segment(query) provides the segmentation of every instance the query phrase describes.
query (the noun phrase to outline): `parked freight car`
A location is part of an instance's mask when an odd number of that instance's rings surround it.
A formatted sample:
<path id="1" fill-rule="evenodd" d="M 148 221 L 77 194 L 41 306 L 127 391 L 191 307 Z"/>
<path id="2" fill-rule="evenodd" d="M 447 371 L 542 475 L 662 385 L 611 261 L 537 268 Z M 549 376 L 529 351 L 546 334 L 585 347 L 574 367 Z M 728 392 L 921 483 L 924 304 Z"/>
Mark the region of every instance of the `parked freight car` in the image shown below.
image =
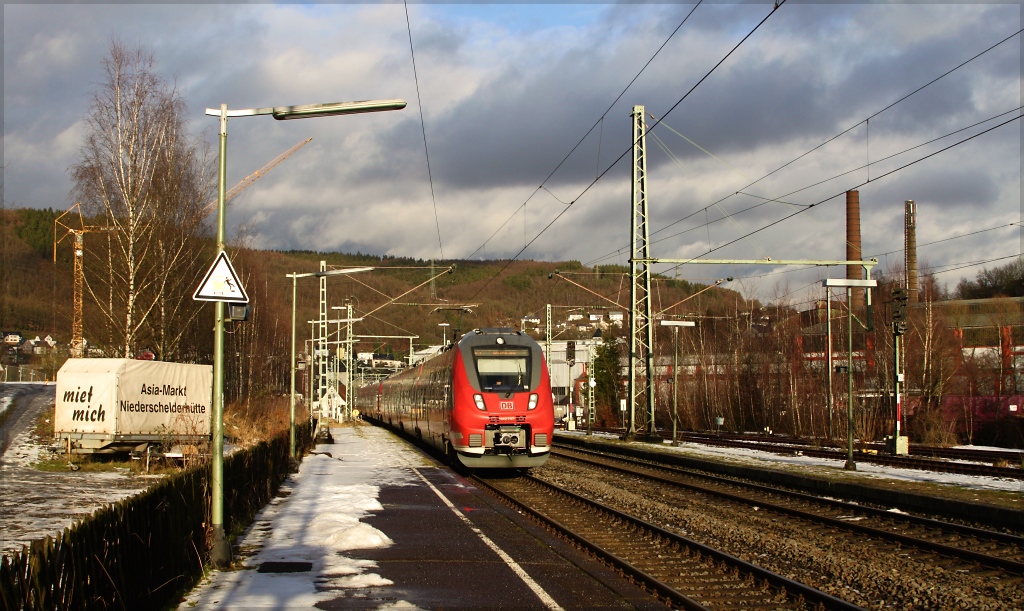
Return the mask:
<path id="1" fill-rule="evenodd" d="M 508 328 L 474 330 L 433 356 L 378 383 L 362 387 L 357 394 L 357 407 L 363 415 L 412 435 L 445 453 L 452 464 L 473 468 L 527 468 L 543 465 L 550 452 L 554 423 L 554 415 L 549 377 L 542 350 L 529 336 Z"/>

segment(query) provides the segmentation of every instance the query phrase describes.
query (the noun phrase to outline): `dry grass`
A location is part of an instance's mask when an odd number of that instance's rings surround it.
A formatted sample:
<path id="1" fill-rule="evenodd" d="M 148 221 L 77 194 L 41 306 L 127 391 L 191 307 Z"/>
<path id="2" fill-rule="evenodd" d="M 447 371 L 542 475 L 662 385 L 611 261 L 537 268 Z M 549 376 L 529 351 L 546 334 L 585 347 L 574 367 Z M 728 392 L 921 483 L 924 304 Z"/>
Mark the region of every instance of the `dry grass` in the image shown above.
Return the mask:
<path id="1" fill-rule="evenodd" d="M 267 440 L 278 434 L 289 429 L 290 417 L 290 401 L 288 396 L 270 396 L 246 401 L 234 402 L 225 407 L 224 430 L 229 439 L 242 446 L 250 446 L 260 441 Z M 304 405 L 296 404 L 296 423 L 302 422 L 309 418 L 309 413 Z"/>
<path id="2" fill-rule="evenodd" d="M 31 435 L 32 439 L 37 443 L 44 445 L 53 443 L 54 439 L 54 424 L 53 422 L 54 414 L 52 409 L 44 409 L 39 415 L 34 423 Z"/>

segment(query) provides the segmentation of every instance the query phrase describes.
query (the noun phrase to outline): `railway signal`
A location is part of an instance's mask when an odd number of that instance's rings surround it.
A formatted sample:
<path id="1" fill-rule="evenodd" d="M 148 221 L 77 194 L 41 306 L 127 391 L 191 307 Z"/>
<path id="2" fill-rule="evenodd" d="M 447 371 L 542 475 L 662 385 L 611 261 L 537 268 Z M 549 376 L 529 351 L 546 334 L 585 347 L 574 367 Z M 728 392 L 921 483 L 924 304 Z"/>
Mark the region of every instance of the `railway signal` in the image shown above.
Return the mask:
<path id="1" fill-rule="evenodd" d="M 895 336 L 900 336 L 906 333 L 906 319 L 907 321 L 906 307 L 908 299 L 908 290 L 904 288 L 894 288 L 891 293 L 892 301 L 892 308 L 891 319 Z"/>
<path id="2" fill-rule="evenodd" d="M 905 383 L 900 356 L 901 350 L 901 338 L 906 332 L 907 317 L 906 308 L 909 292 L 906 288 L 896 287 L 891 291 L 892 305 L 891 321 L 893 333 L 894 362 L 893 375 L 893 408 L 894 424 L 893 435 L 887 437 L 887 449 L 890 454 L 897 455 L 908 455 L 908 440 L 906 436 L 901 435 L 902 403 L 901 386 Z"/>

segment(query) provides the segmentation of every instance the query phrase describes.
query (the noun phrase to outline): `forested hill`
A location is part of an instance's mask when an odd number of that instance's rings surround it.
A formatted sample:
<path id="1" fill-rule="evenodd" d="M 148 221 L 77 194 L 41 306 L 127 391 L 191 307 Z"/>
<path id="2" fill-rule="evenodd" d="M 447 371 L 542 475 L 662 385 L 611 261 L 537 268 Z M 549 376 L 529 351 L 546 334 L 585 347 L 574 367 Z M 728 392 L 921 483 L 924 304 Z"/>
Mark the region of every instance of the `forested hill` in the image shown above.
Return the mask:
<path id="1" fill-rule="evenodd" d="M 228 252 L 252 301 L 256 327 L 272 327 L 275 338 L 290 333 L 292 280 L 286 274 L 317 271 L 322 259 L 332 268 L 348 266 L 373 266 L 375 271 L 328 278 L 329 307 L 341 308 L 349 298 L 357 316 L 367 315 L 358 332 L 365 335 L 418 336 L 417 344 L 439 343 L 442 335 L 487 326 L 519 327 L 521 318 L 530 314 L 543 320 L 547 303 L 553 305 L 553 320 L 566 321 L 571 311 L 585 314 L 629 309 L 628 268 L 614 265 L 586 268 L 576 261 L 556 262 L 491 260 L 483 261 L 434 261 L 432 281 L 431 261 L 389 256 L 335 253 L 255 251 L 235 248 Z M 50 209 L 16 209 L 3 211 L 1 328 L 31 334 L 50 335 L 64 343 L 70 339 L 73 298 L 72 236 L 64 236 L 57 249 L 57 263 L 53 261 L 54 220 L 61 212 Z M 101 345 L 109 329 L 94 303 L 108 294 L 94 288 L 113 271 L 101 267 L 106 259 L 102 252 L 110 241 L 100 232 L 85 234 L 84 331 L 92 345 Z M 670 313 L 735 311 L 739 294 L 723 286 L 708 291 Z M 655 310 L 669 306 L 706 287 L 683 280 L 657 277 L 652 293 Z M 309 336 L 307 321 L 316 317 L 320 291 L 316 278 L 304 278 L 297 281 L 299 338 Z M 191 317 L 195 330 L 182 340 L 192 354 L 203 354 L 210 324 L 205 313 Z M 384 338 L 375 349 L 408 351 L 408 341 Z M 204 259 L 213 257 L 213 243 L 206 243 L 201 250 Z M 191 294 L 200 277 L 182 283 Z M 146 348 L 151 340 L 142 332 L 138 348 Z M 190 308 L 210 310 L 210 305 L 191 301 Z M 330 310 L 330 318 L 343 318 L 339 310 Z M 572 282 L 586 286 L 592 293 L 574 286 Z M 549 277 L 557 268 L 562 276 Z"/>

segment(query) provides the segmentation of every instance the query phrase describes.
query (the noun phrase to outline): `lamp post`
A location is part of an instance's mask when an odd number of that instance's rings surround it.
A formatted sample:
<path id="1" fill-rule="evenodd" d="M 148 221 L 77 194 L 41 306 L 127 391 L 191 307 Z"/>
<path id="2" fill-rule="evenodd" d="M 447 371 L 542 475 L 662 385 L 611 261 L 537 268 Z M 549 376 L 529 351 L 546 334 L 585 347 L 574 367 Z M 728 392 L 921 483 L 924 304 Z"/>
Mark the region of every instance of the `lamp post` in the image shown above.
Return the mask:
<path id="1" fill-rule="evenodd" d="M 450 325 L 449 323 L 439 323 L 438 326 L 442 327 L 443 335 L 443 339 L 442 348 L 447 345 L 446 337 L 446 333 L 447 329 Z"/>
<path id="2" fill-rule="evenodd" d="M 853 408 L 853 345 L 852 341 L 853 323 L 853 318 L 851 298 L 853 289 L 858 287 L 866 289 L 869 324 L 870 320 L 871 295 L 870 288 L 877 286 L 877 281 L 870 279 L 836 279 L 828 278 L 823 281 L 824 288 L 839 287 L 847 288 L 848 334 L 848 351 L 847 372 L 848 382 L 847 405 L 847 460 L 843 469 L 856 471 L 856 465 L 853 459 L 853 443 L 854 431 Z"/>
<path id="3" fill-rule="evenodd" d="M 227 104 L 221 104 L 220 109 L 206 108 L 205 115 L 218 116 L 220 120 L 217 223 L 217 252 L 223 252 L 225 247 L 225 200 L 227 133 L 227 122 L 229 117 L 241 117 L 261 115 L 270 115 L 279 120 L 398 110 L 406 106 L 405 100 L 382 100 L 290 106 L 228 110 Z M 224 531 L 223 506 L 223 425 L 224 355 L 224 302 L 214 302 L 215 323 L 214 336 L 212 428 L 211 454 L 211 523 L 213 539 L 211 557 L 214 564 L 222 567 L 228 565 L 231 559 L 230 545 Z"/>
<path id="4" fill-rule="evenodd" d="M 660 325 L 672 327 L 674 335 L 673 382 L 672 380 L 673 398 L 673 429 L 671 446 L 678 446 L 677 435 L 678 411 L 678 378 L 677 374 L 678 370 L 678 333 L 679 327 L 695 327 L 695 321 L 660 320 Z"/>

